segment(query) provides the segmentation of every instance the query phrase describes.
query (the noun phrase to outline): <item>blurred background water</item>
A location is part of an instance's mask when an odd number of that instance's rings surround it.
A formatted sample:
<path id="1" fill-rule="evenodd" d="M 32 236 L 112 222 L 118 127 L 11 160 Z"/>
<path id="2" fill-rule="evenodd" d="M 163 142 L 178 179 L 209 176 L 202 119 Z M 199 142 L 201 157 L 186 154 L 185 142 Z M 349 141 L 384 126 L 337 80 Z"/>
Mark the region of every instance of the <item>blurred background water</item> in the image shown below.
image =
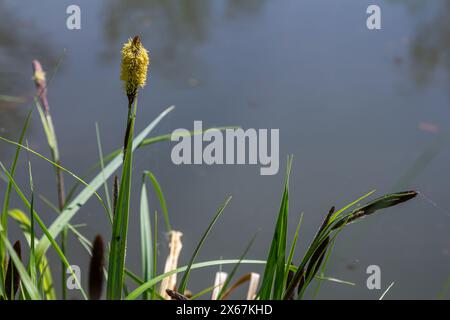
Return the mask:
<path id="1" fill-rule="evenodd" d="M 280 172 L 274 176 L 259 176 L 259 166 L 175 166 L 169 157 L 173 143 L 163 142 L 137 151 L 134 170 L 135 180 L 127 257 L 129 268 L 140 274 L 139 221 L 139 177 L 144 169 L 151 170 L 159 180 L 165 193 L 173 227 L 184 232 L 181 264 L 186 264 L 198 240 L 218 207 L 229 194 L 234 198 L 211 234 L 197 261 L 238 258 L 255 232 L 260 231 L 247 258 L 264 259 L 270 243 L 281 196 L 286 155 L 294 154 L 294 164 L 291 180 L 291 232 L 295 227 L 299 213 L 305 212 L 296 262 L 313 236 L 324 215 L 332 205 L 342 206 L 375 188 L 379 194 L 413 188 L 423 194 L 413 201 L 348 227 L 339 237 L 326 271 L 326 275 L 357 283 L 353 286 L 324 282 L 316 298 L 361 299 L 378 298 L 383 290 L 368 290 L 366 286 L 366 266 L 376 264 L 382 269 L 382 289 L 396 281 L 387 298 L 437 298 L 450 275 L 450 206 L 449 191 L 450 127 L 449 91 L 450 61 L 450 0 L 425 1 L 287 0 L 282 2 L 265 0 L 197 0 L 63 1 L 1 0 L 0 5 L 0 94 L 18 97 L 26 102 L 0 100 L 0 130 L 2 136 L 17 140 L 33 97 L 31 59 L 38 58 L 50 75 L 63 54 L 62 63 L 49 85 L 49 100 L 59 140 L 63 166 L 77 173 L 83 174 L 99 159 L 95 137 L 95 122 L 99 123 L 104 152 L 111 152 L 122 143 L 126 113 L 126 100 L 119 77 L 120 48 L 129 37 L 138 33 L 151 54 L 150 77 L 140 96 L 137 130 L 141 129 L 166 107 L 173 104 L 177 107 L 154 131 L 153 135 L 169 133 L 176 128 L 193 129 L 193 120 L 202 120 L 205 126 L 237 125 L 246 128 L 280 128 Z M 109 240 L 109 222 L 97 202 L 92 200 L 75 216 L 74 223 L 87 223 L 83 231 L 90 240 L 99 233 Z M 56 201 L 54 170 L 40 159 L 30 156 L 36 192 Z M 48 149 L 39 120 L 35 113 L 27 139 L 31 147 L 47 155 Z M 71 237 L 68 258 L 83 269 L 82 282 L 86 283 L 89 258 L 77 241 Z M 188 287 L 195 292 L 213 284 L 215 268 L 194 272 Z M 371 4 L 379 4 L 382 11 L 382 31 L 369 31 L 366 27 L 366 7 Z M 66 7 L 77 3 L 81 8 L 82 30 L 72 31 L 66 28 Z M 26 191 L 28 186 L 27 156 L 23 153 L 16 176 Z M 15 147 L 0 143 L 0 160 L 8 165 L 12 159 Z M 39 199 L 38 212 L 48 225 L 56 215 Z M 167 253 L 166 237 L 161 223 L 159 254 L 161 267 Z M 150 194 L 151 209 L 160 211 L 154 194 Z M 239 272 L 262 271 L 260 267 L 243 266 Z M 49 255 L 55 271 L 60 268 L 54 252 Z M 20 238 L 20 231 L 13 227 L 11 238 Z M 67 175 L 65 183 L 69 186 L 75 182 Z M 15 197 L 11 207 L 21 206 Z M 77 291 L 70 291 L 69 297 L 78 297 Z"/>

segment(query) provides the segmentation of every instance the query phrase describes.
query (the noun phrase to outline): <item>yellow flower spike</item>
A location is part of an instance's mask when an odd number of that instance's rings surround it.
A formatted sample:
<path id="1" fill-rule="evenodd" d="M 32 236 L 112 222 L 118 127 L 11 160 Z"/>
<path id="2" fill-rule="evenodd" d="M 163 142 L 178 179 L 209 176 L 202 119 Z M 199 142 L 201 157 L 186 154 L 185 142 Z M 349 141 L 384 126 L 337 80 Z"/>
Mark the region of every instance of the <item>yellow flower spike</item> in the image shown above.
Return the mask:
<path id="1" fill-rule="evenodd" d="M 46 73 L 41 70 L 40 71 L 36 70 L 33 76 L 33 80 L 35 80 L 37 82 L 45 82 L 46 80 Z"/>
<path id="2" fill-rule="evenodd" d="M 148 51 L 143 46 L 139 36 L 135 36 L 132 40 L 131 38 L 124 45 L 122 51 L 121 78 L 124 82 L 125 89 L 129 100 L 129 104 L 131 105 L 137 95 L 138 89 L 143 87 L 145 85 L 147 77 L 147 69 L 150 61 Z"/>
<path id="3" fill-rule="evenodd" d="M 42 91 L 45 89 L 46 85 L 46 74 L 43 69 L 42 66 L 38 60 L 33 60 L 32 64 L 33 68 L 33 76 L 32 78 L 34 81 L 37 88 Z"/>

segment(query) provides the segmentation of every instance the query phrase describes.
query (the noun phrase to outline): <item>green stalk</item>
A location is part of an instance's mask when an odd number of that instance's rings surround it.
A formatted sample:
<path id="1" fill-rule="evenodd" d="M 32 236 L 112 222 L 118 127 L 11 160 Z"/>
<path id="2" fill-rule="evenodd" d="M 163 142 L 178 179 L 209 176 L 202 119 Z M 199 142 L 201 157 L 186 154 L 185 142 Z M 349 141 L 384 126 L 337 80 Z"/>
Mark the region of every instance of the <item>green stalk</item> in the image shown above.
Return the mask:
<path id="1" fill-rule="evenodd" d="M 110 254 L 109 255 L 108 277 L 107 288 L 107 300 L 120 300 L 122 297 L 122 293 L 125 264 L 125 255 L 127 239 L 128 223 L 130 200 L 132 165 L 132 150 L 135 119 L 137 104 L 137 98 L 134 102 L 134 108 L 129 102 L 128 113 L 127 126 L 124 143 L 123 166 L 116 208 L 114 215 Z"/>
<path id="2" fill-rule="evenodd" d="M 153 261 L 152 234 L 152 230 L 150 220 L 150 212 L 149 210 L 147 193 L 145 181 L 145 175 L 143 175 L 142 180 L 141 194 L 140 213 L 141 237 L 141 252 L 142 274 L 143 279 L 146 283 L 148 281 L 152 278 L 153 272 Z M 143 299 L 148 301 L 151 297 L 151 292 L 150 290 L 143 293 Z"/>
<path id="3" fill-rule="evenodd" d="M 34 219 L 42 230 L 44 234 L 43 236 L 49 241 L 51 245 L 55 250 L 59 258 L 64 264 L 74 278 L 84 298 L 87 299 L 87 296 L 74 272 L 62 251 L 56 241 L 52 236 L 40 217 L 33 208 L 32 212 Z M 13 183 L 13 186 L 17 194 L 22 201 L 31 212 L 31 205 L 17 184 L 14 180 L 1 162 L 0 163 L 0 167 L 9 180 Z M 36 262 L 39 264 L 44 257 L 45 256 L 36 254 Z"/>
<path id="4" fill-rule="evenodd" d="M 2 231 L 7 239 L 9 234 L 7 233 L 8 227 L 8 215 L 10 198 L 12 186 L 12 183 L 9 181 L 6 189 L 4 199 L 1 218 L 1 225 L 4 229 Z M 4 292 L 4 283 L 6 260 L 6 249 L 4 244 L 0 241 L 0 296 L 3 296 Z M 19 144 L 22 143 L 29 124 L 32 112 L 32 108 L 28 114 L 21 132 L 19 140 Z M 20 152 L 21 148 L 20 146 L 17 146 L 13 161 L 10 170 L 12 176 L 14 176 L 16 167 Z"/>
<path id="5" fill-rule="evenodd" d="M 45 131 L 51 155 L 51 160 L 59 166 L 55 166 L 56 181 L 58 200 L 58 206 L 61 213 L 64 209 L 65 203 L 65 197 L 64 178 L 62 174 L 60 156 L 58 145 L 57 138 L 52 119 L 48 105 L 48 102 L 46 102 L 47 107 L 43 109 L 36 99 L 36 105 L 39 111 L 41 117 L 41 121 Z M 66 269 L 63 263 L 61 265 L 61 281 L 62 299 L 66 300 L 67 296 L 66 285 Z M 67 231 L 66 225 L 61 232 L 60 244 L 62 252 L 66 255 Z"/>

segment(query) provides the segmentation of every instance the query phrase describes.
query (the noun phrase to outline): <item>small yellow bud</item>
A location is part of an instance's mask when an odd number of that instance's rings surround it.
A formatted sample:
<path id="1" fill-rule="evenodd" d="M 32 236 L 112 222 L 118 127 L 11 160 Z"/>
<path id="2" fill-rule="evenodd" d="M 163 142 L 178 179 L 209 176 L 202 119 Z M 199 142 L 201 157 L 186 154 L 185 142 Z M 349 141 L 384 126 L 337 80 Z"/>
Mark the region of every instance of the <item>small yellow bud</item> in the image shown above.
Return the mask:
<path id="1" fill-rule="evenodd" d="M 49 106 L 47 98 L 47 91 L 46 74 L 43 69 L 41 63 L 37 60 L 33 60 L 32 64 L 33 68 L 33 79 L 38 90 L 38 95 L 41 103 L 43 107 L 44 111 L 48 116 L 49 113 Z"/>
<path id="2" fill-rule="evenodd" d="M 35 81 L 36 86 L 41 87 L 45 87 L 46 85 L 46 73 L 44 72 L 42 67 L 39 61 L 34 59 L 32 63 L 34 72 L 33 76 L 33 80 Z"/>
<path id="3" fill-rule="evenodd" d="M 147 77 L 147 69 L 150 61 L 148 52 L 142 45 L 139 36 L 135 36 L 132 40 L 131 38 L 124 45 L 122 51 L 121 78 L 124 82 L 126 93 L 129 99 L 130 103 L 133 101 L 139 88 L 145 85 Z"/>
<path id="4" fill-rule="evenodd" d="M 46 80 L 46 76 L 45 72 L 41 71 L 36 71 L 34 74 L 34 75 L 33 79 L 38 82 L 44 81 Z"/>

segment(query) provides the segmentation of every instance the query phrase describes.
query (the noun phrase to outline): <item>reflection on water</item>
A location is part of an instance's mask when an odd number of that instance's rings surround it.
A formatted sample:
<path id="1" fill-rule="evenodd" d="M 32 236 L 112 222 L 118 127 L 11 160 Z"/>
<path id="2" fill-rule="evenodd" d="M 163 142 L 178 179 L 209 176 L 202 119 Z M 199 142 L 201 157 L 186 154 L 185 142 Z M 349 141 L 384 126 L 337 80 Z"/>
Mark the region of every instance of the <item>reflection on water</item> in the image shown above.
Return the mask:
<path id="1" fill-rule="evenodd" d="M 248 18 L 249 15 L 254 15 L 260 13 L 262 9 L 266 3 L 266 0 L 250 0 L 246 1 L 232 0 L 228 0 L 225 5 L 226 7 L 225 11 L 227 16 L 231 18 L 235 17 L 239 17 Z"/>
<path id="2" fill-rule="evenodd" d="M 29 65 L 34 57 L 38 56 L 46 64 L 54 63 L 55 57 L 51 45 L 45 35 L 39 31 L 39 26 L 32 22 L 27 20 L 23 20 L 19 12 L 13 9 L 4 1 L 0 1 L 0 10 L 1 14 L 0 25 L 0 68 L 1 72 L 0 77 L 0 88 L 4 91 L 15 93 L 23 87 L 18 81 L 19 75 L 16 70 L 17 66 Z"/>
<path id="3" fill-rule="evenodd" d="M 394 3 L 405 5 L 414 21 L 415 29 L 414 34 L 410 42 L 410 49 L 411 65 L 415 79 L 419 85 L 424 85 L 429 84 L 438 77 L 446 73 L 445 77 L 450 77 L 450 2 L 446 0 L 438 0 L 430 2 L 422 1 L 412 1 L 398 0 Z"/>
<path id="4" fill-rule="evenodd" d="M 20 131 L 22 127 L 26 117 L 26 111 L 17 104 L 18 103 L 6 101 L 2 101 L 0 96 L 0 136 L 12 139 L 16 139 L 17 135 Z M 3 162 L 7 158 L 3 151 L 5 150 L 2 145 L 0 148 L 0 158 Z"/>
<path id="5" fill-rule="evenodd" d="M 250 15 L 258 14 L 264 5 L 265 0 L 238 1 L 234 0 L 225 1 L 223 8 L 218 6 L 219 2 L 213 2 L 205 0 L 135 0 L 127 1 L 115 0 L 105 2 L 104 11 L 104 31 L 106 43 L 108 47 L 102 54 L 102 58 L 111 61 L 115 49 L 124 39 L 132 34 L 140 34 L 144 39 L 149 39 L 152 57 L 157 62 L 152 67 L 158 73 L 175 81 L 187 78 L 202 67 L 202 61 L 195 54 L 196 48 L 207 42 L 213 21 L 218 21 L 236 18 L 246 19 Z"/>
<path id="6" fill-rule="evenodd" d="M 415 30 L 412 39 L 406 43 L 409 43 L 410 66 L 416 83 L 420 86 L 429 86 L 436 82 L 440 77 L 446 78 L 442 83 L 447 83 L 447 89 L 450 78 L 450 20 L 448 19 L 450 15 L 450 2 L 445 0 L 435 0 L 431 6 L 422 1 L 410 1 L 398 0 L 394 2 L 399 3 L 405 6 L 410 14 L 414 19 Z M 415 178 L 427 168 L 436 157 L 447 145 L 450 138 L 450 131 L 445 132 L 440 132 L 434 139 L 412 164 L 405 173 L 399 180 L 397 187 L 405 188 L 412 183 Z M 402 60 L 397 60 L 400 64 Z M 434 133 L 439 133 L 436 129 Z"/>
<path id="7" fill-rule="evenodd" d="M 45 63 L 50 65 L 56 60 L 51 45 L 43 34 L 39 32 L 39 27 L 34 23 L 23 19 L 18 11 L 14 10 L 11 2 L 4 1 L 0 1 L 0 11 L 1 15 L 0 22 L 0 131 L 2 136 L 15 137 L 20 131 L 25 120 L 26 111 L 22 102 L 30 102 L 33 92 L 33 88 L 31 80 L 31 62 L 34 57 L 40 57 Z M 12 98 L 2 98 L 1 95 L 12 96 Z M 27 73 L 22 73 L 25 69 Z"/>
<path id="8" fill-rule="evenodd" d="M 421 83 L 429 82 L 433 75 L 441 68 L 447 73 L 447 77 L 450 77 L 450 2 L 445 0 L 438 1 L 436 12 L 434 12 L 431 19 L 421 24 L 417 31 L 412 43 L 411 51 L 413 59 L 413 63 L 416 75 L 416 79 Z"/>
<path id="9" fill-rule="evenodd" d="M 108 47 L 106 52 L 116 52 L 112 50 L 127 37 L 131 34 L 141 34 L 142 37 L 151 41 L 150 45 L 152 58 L 156 63 L 151 66 L 164 75 L 175 78 L 177 74 L 192 74 L 194 68 L 199 63 L 194 54 L 194 48 L 208 37 L 208 22 L 211 13 L 210 2 L 200 0 L 188 1 L 144 0 L 122 1 L 115 1 L 105 2 L 105 8 L 104 33 Z"/>
<path id="10" fill-rule="evenodd" d="M 448 109 L 436 107 L 449 104 L 447 93 L 435 88 L 436 84 L 448 87 L 448 79 L 442 81 L 441 75 L 450 76 L 449 1 L 386 1 L 381 10 L 395 10 L 395 29 L 368 34 L 364 24 L 365 7 L 357 0 L 343 0 L 344 6 L 334 9 L 332 0 L 284 1 L 285 5 L 266 0 L 128 0 L 80 1 L 83 19 L 81 32 L 71 32 L 38 15 L 56 6 L 52 0 L 28 1 L 30 17 L 39 8 L 33 19 L 14 9 L 14 1 L 0 1 L 0 94 L 30 98 L 35 89 L 30 78 L 32 58 L 39 58 L 47 70 L 51 70 L 62 48 L 67 47 L 68 59 L 63 64 L 66 68 L 50 89 L 55 124 L 61 143 L 63 164 L 78 173 L 83 172 L 97 159 L 94 122 L 100 122 L 105 153 L 115 149 L 122 138 L 123 109 L 119 102 L 124 100 L 118 76 L 118 64 L 121 46 L 126 39 L 135 34 L 141 35 L 152 57 L 150 75 L 159 79 L 143 89 L 145 100 L 152 108 L 140 108 L 140 128 L 168 103 L 177 104 L 177 110 L 161 123 L 154 134 L 162 134 L 179 127 L 191 128 L 193 118 L 215 125 L 239 125 L 246 128 L 280 128 L 280 161 L 288 152 L 295 155 L 292 183 L 292 219 L 298 211 L 305 213 L 302 244 L 313 235 L 326 210 L 333 204 L 343 205 L 370 189 L 376 188 L 384 194 L 399 177 L 403 188 L 417 187 L 440 205 L 448 208 L 448 183 L 443 172 L 448 172 L 448 137 L 432 144 L 432 139 L 449 131 Z M 282 177 L 260 178 L 253 167 L 174 166 L 170 161 L 170 144 L 158 144 L 141 151 L 134 167 L 137 176 L 144 169 L 151 169 L 162 184 L 174 224 L 184 232 L 183 262 L 187 260 L 200 234 L 225 195 L 233 194 L 232 205 L 214 231 L 200 259 L 234 258 L 242 252 L 243 245 L 258 227 L 263 229 L 250 258 L 264 258 L 278 207 Z M 448 273 L 449 260 L 441 254 L 447 250 L 449 220 L 420 199 L 402 209 L 391 210 L 381 228 L 376 217 L 349 229 L 338 242 L 329 270 L 331 276 L 362 284 L 351 288 L 324 284 L 323 297 L 379 297 L 364 288 L 367 264 L 379 263 L 389 279 L 397 282 L 391 297 L 432 296 Z M 24 121 L 28 105 L 0 101 L 0 135 L 16 137 Z M 108 237 L 108 224 L 99 217 L 95 204 L 89 203 L 74 223 L 86 223 L 86 237 L 91 238 L 98 232 Z M 46 196 L 54 194 L 53 175 L 47 164 L 36 161 L 33 165 L 37 189 Z M 129 265 L 132 270 L 139 271 L 138 222 L 130 221 Z M 214 269 L 207 276 L 193 276 L 193 291 L 211 285 Z M 420 122 L 436 124 L 440 132 L 422 132 L 416 127 Z M 413 77 L 397 73 L 404 61 L 408 61 Z M 87 259 L 74 240 L 73 260 Z M 402 53 L 377 45 L 396 42 Z M 405 93 L 396 87 L 399 82 L 415 88 Z M 46 141 L 33 133 L 34 143 L 45 147 Z M 190 86 L 177 91 L 187 78 Z M 7 148 L 1 144 L 1 158 Z M 161 246 L 162 262 L 166 246 Z M 197 86 L 200 80 L 209 85 Z"/>

